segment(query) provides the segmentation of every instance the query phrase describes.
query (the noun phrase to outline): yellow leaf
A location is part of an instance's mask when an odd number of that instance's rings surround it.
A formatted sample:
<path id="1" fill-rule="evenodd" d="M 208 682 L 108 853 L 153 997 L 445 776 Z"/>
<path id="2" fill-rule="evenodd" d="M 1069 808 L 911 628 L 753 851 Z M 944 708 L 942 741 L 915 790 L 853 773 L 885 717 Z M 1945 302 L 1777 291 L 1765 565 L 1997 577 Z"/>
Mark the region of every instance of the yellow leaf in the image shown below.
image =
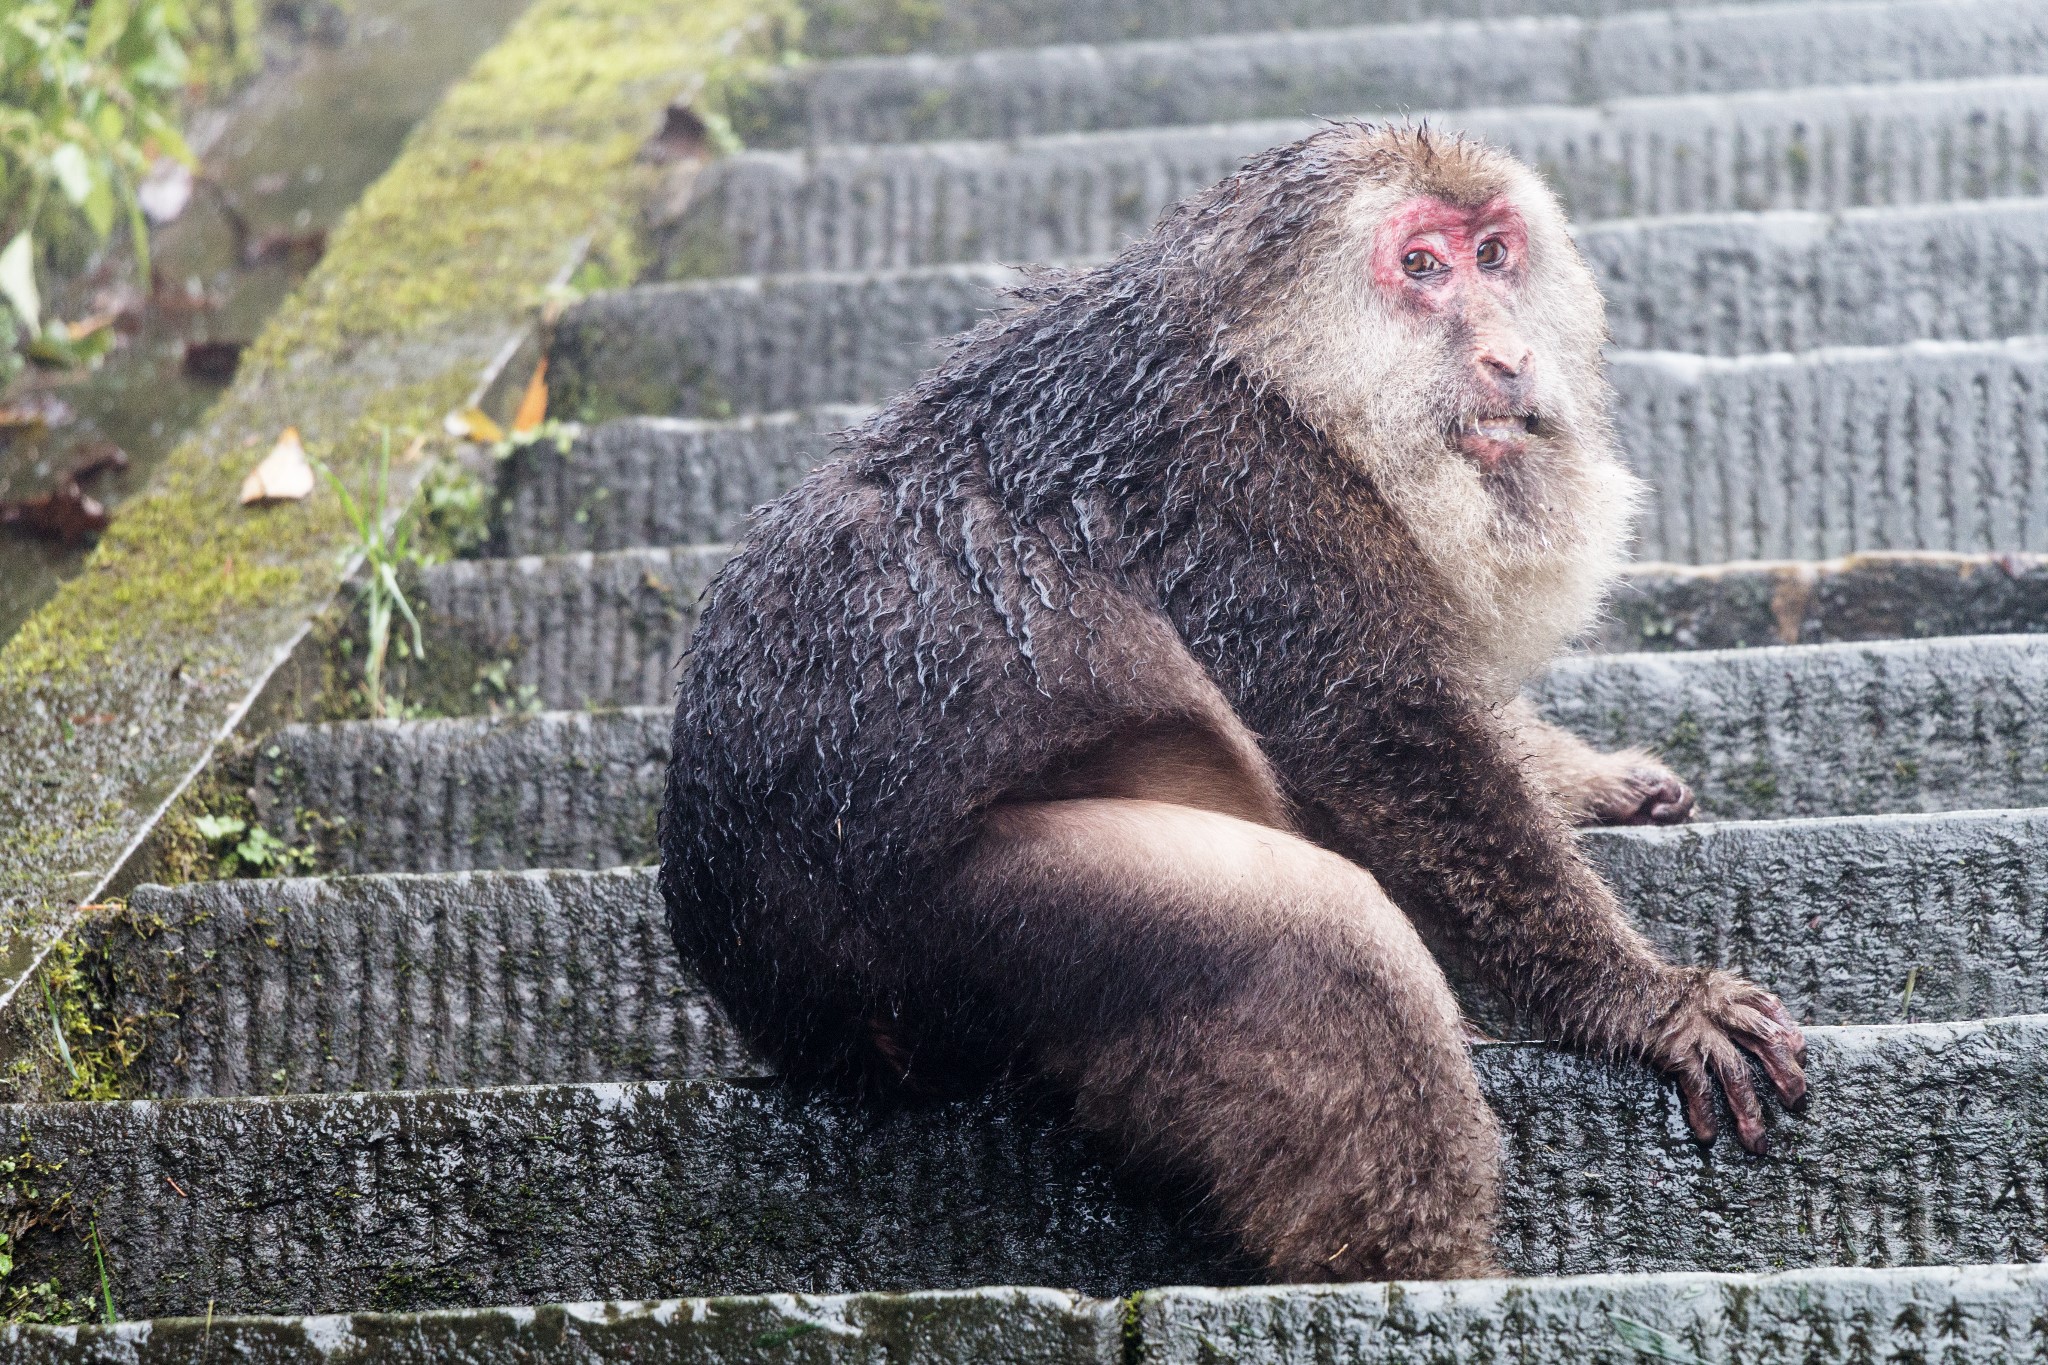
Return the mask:
<path id="1" fill-rule="evenodd" d="M 513 420 L 512 434 L 517 437 L 529 435 L 540 428 L 546 418 L 549 398 L 546 380 L 548 362 L 546 357 L 542 357 L 529 382 Z"/>
<path id="2" fill-rule="evenodd" d="M 483 444 L 494 444 L 505 439 L 505 434 L 502 428 L 481 409 L 469 408 L 456 412 L 451 412 L 444 421 L 444 428 L 451 436 Z"/>
<path id="3" fill-rule="evenodd" d="M 314 472 L 296 427 L 288 427 L 281 434 L 273 448 L 246 478 L 239 493 L 242 505 L 303 500 L 313 491 L 315 480 Z"/>

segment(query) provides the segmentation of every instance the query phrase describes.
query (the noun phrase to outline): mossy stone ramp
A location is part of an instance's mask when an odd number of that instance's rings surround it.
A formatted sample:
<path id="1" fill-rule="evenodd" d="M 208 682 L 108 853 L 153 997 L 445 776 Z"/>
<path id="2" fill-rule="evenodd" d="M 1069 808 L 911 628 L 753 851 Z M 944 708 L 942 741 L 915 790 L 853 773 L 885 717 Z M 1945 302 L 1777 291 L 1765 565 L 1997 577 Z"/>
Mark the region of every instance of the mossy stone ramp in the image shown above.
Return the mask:
<path id="1" fill-rule="evenodd" d="M 673 0 L 545 0 L 414 141 L 155 500 L 117 527 L 95 568 L 0 658 L 0 713 L 71 720 L 71 748 L 8 760 L 53 785 L 0 794 L 30 816 L 0 888 L 54 924 L 112 865 L 336 582 L 327 502 L 217 525 L 246 462 L 288 420 L 358 471 L 379 423 L 436 431 L 586 239 L 603 290 L 561 303 L 514 369 L 548 356 L 556 427 L 488 469 L 482 555 L 418 573 L 430 656 L 401 664 L 409 696 L 448 714 L 330 722 L 279 684 L 236 738 L 254 771 L 208 774 L 208 790 L 316 857 L 317 876 L 146 887 L 84 919 L 50 979 L 84 1065 L 79 1081 L 133 1100 L 0 1106 L 27 1151 L 6 1200 L 28 1216 L 0 1292 L 54 1279 L 73 1316 L 101 1315 L 99 1263 L 126 1325 L 0 1327 L 0 1361 L 285 1360 L 1255 1362 L 1949 1365 L 2048 1359 L 2048 449 L 2047 24 L 2032 10 L 1978 0 L 1775 0 L 1719 5 L 1543 0 L 1047 0 L 792 3 L 786 12 Z M 761 502 L 788 488 L 1034 263 L 1101 260 L 1168 203 L 1322 115 L 1399 106 L 1519 148 L 1559 187 L 1610 303 L 1622 444 L 1654 486 L 1636 567 L 1602 630 L 1531 689 L 1548 712 L 1601 743 L 1657 746 L 1698 786 L 1706 824 L 1584 836 L 1625 907 L 1674 959 L 1751 973 L 1815 1028 L 1812 1108 L 1773 1120 L 1768 1158 L 1690 1141 L 1669 1088 L 1640 1070 L 1510 1041 L 1474 1050 L 1508 1142 L 1500 1282 L 1263 1288 L 1174 1196 L 1118 1173 L 1055 1112 L 1006 1096 L 863 1111 L 779 1085 L 667 945 L 651 867 L 674 684 L 701 593 Z M 733 128 L 751 145 L 695 167 L 687 118 L 642 157 L 667 98 L 687 91 L 716 144 Z M 1522 1023 L 1474 990 L 1474 1024 L 1513 1039 Z"/>

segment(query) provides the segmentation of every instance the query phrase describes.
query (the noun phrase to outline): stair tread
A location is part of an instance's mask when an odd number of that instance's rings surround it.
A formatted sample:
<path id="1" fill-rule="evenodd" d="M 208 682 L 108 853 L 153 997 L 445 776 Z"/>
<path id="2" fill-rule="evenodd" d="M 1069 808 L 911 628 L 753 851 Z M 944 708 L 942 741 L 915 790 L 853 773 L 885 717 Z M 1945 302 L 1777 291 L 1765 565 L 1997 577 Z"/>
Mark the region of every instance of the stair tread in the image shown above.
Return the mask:
<path id="1" fill-rule="evenodd" d="M 1527 1365 L 1577 1365 L 1589 1359 L 1624 1359 L 1637 1342 L 1664 1348 L 1665 1360 L 1720 1349 L 1755 1365 L 1853 1365 L 1939 1354 L 1945 1365 L 2007 1365 L 2038 1345 L 2038 1320 L 2048 1309 L 2048 1268 L 2032 1264 L 1900 1269 L 1831 1268 L 1759 1274 L 1666 1273 L 1376 1285 L 1158 1289 L 1138 1296 L 1127 1332 L 1125 1302 L 1019 1287 L 865 1295 L 776 1294 L 746 1297 L 620 1301 L 302 1318 L 221 1316 L 157 1321 L 143 1337 L 125 1327 L 0 1326 L 0 1358 L 184 1362 L 201 1353 L 264 1362 L 346 1349 L 395 1364 L 485 1357 L 590 1361 L 636 1356 L 741 1359 L 812 1336 L 891 1360 L 1015 1361 L 1046 1365 L 1123 1365 L 1133 1344 L 1152 1365 L 1194 1365 L 1216 1359 L 1217 1342 L 1259 1343 L 1275 1365 L 1339 1358 L 1422 1365 L 1452 1341 Z"/>

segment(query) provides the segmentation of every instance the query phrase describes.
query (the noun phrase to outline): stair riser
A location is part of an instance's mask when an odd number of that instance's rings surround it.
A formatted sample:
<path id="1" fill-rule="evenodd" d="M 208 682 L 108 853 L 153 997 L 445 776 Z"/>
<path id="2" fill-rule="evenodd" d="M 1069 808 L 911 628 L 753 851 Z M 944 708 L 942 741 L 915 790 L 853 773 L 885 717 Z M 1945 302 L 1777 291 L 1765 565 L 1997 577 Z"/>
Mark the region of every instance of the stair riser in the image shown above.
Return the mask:
<path id="1" fill-rule="evenodd" d="M 0 1327 L 0 1361 L 98 1365 L 179 1365 L 211 1355 L 259 1363 L 330 1357 L 337 1344 L 392 1365 L 490 1357 L 565 1364 L 637 1358 L 740 1362 L 774 1349 L 782 1360 L 841 1363 L 1005 1361 L 1049 1365 L 1210 1365 L 1227 1342 L 1234 1358 L 1264 1365 L 1442 1365 L 1447 1342 L 1459 1343 L 1469 1359 L 1552 1365 L 1635 1358 L 1629 1340 L 1672 1344 L 1696 1357 L 1718 1348 L 1751 1365 L 1865 1365 L 1874 1360 L 1939 1359 L 1943 1365 L 2007 1365 L 2032 1353 L 2048 1306 L 2048 1272 L 2032 1265 L 1894 1270 L 1821 1270 L 1762 1276 L 1680 1275 L 1317 1287 L 1157 1290 L 1141 1295 L 1127 1336 L 1123 1303 L 1048 1290 L 1008 1288 L 898 1295 L 798 1296 L 594 1303 L 542 1308 L 457 1310 L 400 1318 L 363 1313 L 316 1319 L 222 1317 L 157 1323 L 145 1338 L 123 1328 Z"/>
<path id="2" fill-rule="evenodd" d="M 650 861 L 669 750 L 669 717 L 662 711 L 588 714 L 561 713 L 486 721 L 383 722 L 285 728 L 266 747 L 256 792 L 265 823 L 294 841 L 318 838 L 325 868 L 342 872 L 431 872 L 502 868 L 605 868 Z"/>
<path id="3" fill-rule="evenodd" d="M 988 142 L 837 148 L 819 160 L 788 152 L 750 152 L 719 162 L 705 175 L 694 207 L 660 235 L 656 267 L 669 277 L 781 271 L 875 269 L 972 261 L 1057 261 L 1106 256 L 1147 227 L 1165 206 L 1232 173 L 1244 156 L 1311 133 L 1316 124 L 1290 121 Z M 2048 81 L 2012 80 L 1619 102 L 1604 109 L 1545 107 L 1432 115 L 1433 127 L 1458 128 L 1513 150 L 1548 175 L 1575 221 L 1761 209 L 1831 209 L 2037 194 L 2048 170 Z"/>
<path id="4" fill-rule="evenodd" d="M 1820 559 L 1862 551 L 1909 550 L 1992 552 L 2048 550 L 2048 345 L 2022 342 L 1923 346 L 1725 360 L 1639 353 L 1615 354 L 1610 372 L 1622 396 L 1615 410 L 1622 446 L 1656 494 L 1639 523 L 1638 552 L 1646 558 L 1699 565 L 1744 559 Z"/>
<path id="5" fill-rule="evenodd" d="M 107 921 L 90 938 L 112 1014 L 146 1020 L 146 1045 L 129 1079 L 139 1092 L 163 1098 L 753 1075 L 757 1068 L 670 944 L 651 869 L 219 883 L 136 890 L 129 908 L 148 933 Z M 1738 824 L 1677 831 L 1597 831 L 1586 847 L 1634 919 L 1673 961 L 1737 969 L 1779 993 L 1798 1019 L 1814 1024 L 1955 1020 L 2048 1010 L 2048 812 Z M 1513 1037 L 1515 1024 L 1475 998 L 1473 1014 L 1488 1029 Z"/>
<path id="6" fill-rule="evenodd" d="M 1640 523 L 1639 553 L 1650 559 L 1693 564 L 1748 559 L 1819 559 L 1865 551 L 2048 551 L 2048 344 L 2027 337 L 2011 342 L 1943 343 L 1714 360 L 1623 351 L 1611 357 L 1616 422 L 1624 450 L 1655 491 Z M 724 331 L 716 322 L 738 291 L 690 286 L 628 291 L 589 302 L 564 322 L 553 351 L 562 388 L 592 415 L 641 407 L 689 413 L 707 388 L 741 407 L 878 400 L 909 383 L 938 358 L 925 333 L 891 327 L 885 307 L 863 308 L 864 286 L 811 281 L 750 284 L 744 295 L 819 297 L 832 304 L 796 329 Z M 961 299 L 953 324 L 969 326 L 994 298 Z M 920 311 L 915 326 L 943 326 L 945 319 Z M 883 277 L 891 293 L 903 277 Z"/>
<path id="7" fill-rule="evenodd" d="M 460 561 L 422 571 L 417 601 L 437 639 L 456 640 L 476 659 L 511 662 L 502 688 L 480 683 L 471 687 L 466 710 L 483 711 L 523 699 L 554 710 L 623 705 L 663 705 L 673 698 L 680 662 L 694 630 L 705 591 L 728 553 L 722 548 L 648 549 L 601 555 Z"/>
<path id="8" fill-rule="evenodd" d="M 523 446 L 500 465 L 492 553 L 504 555 L 623 550 L 638 547 L 725 543 L 737 540 L 752 508 L 785 492 L 829 452 L 831 433 L 859 422 L 864 409 L 824 408 L 716 423 L 643 418 L 605 423 L 580 436 L 567 456 L 551 441 Z"/>
<path id="9" fill-rule="evenodd" d="M 8 1109 L 0 1117 L 43 1161 L 64 1161 L 63 1181 L 96 1220 L 118 1301 L 133 1315 L 315 1311 L 345 1305 L 395 1308 L 692 1293 L 1056 1283 L 1094 1292 L 1160 1283 L 1215 1283 L 1232 1272 L 1123 1190 L 1053 1122 L 974 1103 L 867 1118 L 823 1102 L 799 1106 L 775 1090 L 679 1085 Z M 2048 1020 L 1816 1033 L 1811 1112 L 1773 1125 L 1777 1156 L 1759 1161 L 1722 1144 L 1702 1155 L 1686 1133 L 1673 1095 L 1648 1076 L 1529 1047 L 1481 1048 L 1478 1069 L 1509 1135 L 1501 1246 L 1510 1265 L 1529 1273 L 2033 1259 L 2048 1248 L 2048 1217 L 2039 1194 L 2048 1176 Z M 35 1235 L 17 1254 L 31 1277 L 93 1283 L 91 1250 L 69 1231 Z M 1718 1218 L 1674 1218 L 1674 1211 L 1705 1208 Z"/>
<path id="10" fill-rule="evenodd" d="M 1146 38 L 1164 38 L 1458 18 L 1488 18 L 1515 15 L 1569 14 L 1577 16 L 1645 9 L 1688 9 L 1720 0 L 1452 0 L 1117 0 L 1109 5 L 1066 0 L 951 0 L 943 6 L 907 7 L 811 6 L 804 35 L 806 52 L 822 57 L 909 50 L 959 52 L 973 49 L 1081 42 L 1107 43 Z"/>
<path id="11" fill-rule="evenodd" d="M 503 709 L 507 695 L 526 695 L 548 710 L 600 706 L 666 706 L 672 701 L 701 600 L 727 551 L 715 547 L 453 563 L 423 571 L 418 591 L 442 659 L 456 641 L 475 659 L 509 663 L 503 689 L 482 684 L 449 689 L 451 709 L 463 714 Z M 2016 556 L 1999 561 L 1960 557 L 1904 557 L 1689 572 L 1651 567 L 1625 577 L 1590 648 L 1602 652 L 1682 650 L 2048 631 L 2048 562 Z"/>
<path id="12" fill-rule="evenodd" d="M 2025 201 L 1874 212 L 1639 220 L 1587 225 L 1577 238 L 1600 279 L 1616 346 L 1731 356 L 1843 346 L 1890 346 L 1923 339 L 1994 341 L 2048 330 L 2048 205 Z M 759 411 L 832 402 L 874 402 L 907 385 L 938 359 L 934 339 L 968 328 L 1002 305 L 1014 272 L 983 266 L 952 266 L 902 272 L 759 278 L 638 289 L 596 296 L 571 310 L 556 330 L 551 370 L 557 394 L 569 409 L 591 413 Z"/>
<path id="13" fill-rule="evenodd" d="M 2048 631 L 2048 561 L 2039 556 L 1871 555 L 1842 560 L 1736 564 L 1689 569 L 1666 565 L 1643 565 L 1631 570 L 1610 599 L 1605 616 L 1586 646 L 1592 652 L 1664 651 L 1830 643 L 1980 634 L 2021 634 Z"/>
<path id="14" fill-rule="evenodd" d="M 1123 1365 L 1123 1304 L 1049 1289 L 997 1288 L 971 1291 L 861 1296 L 772 1295 L 750 1298 L 610 1302 L 392 1315 L 369 1312 L 311 1318 L 204 1318 L 152 1323 L 146 1335 L 131 1328 L 0 1326 L 0 1362 L 42 1365 L 193 1365 L 218 1358 L 258 1365 L 371 1359 L 382 1365 L 444 1365 L 451 1361 L 512 1361 L 524 1365 L 601 1365 L 626 1359 L 721 1365 L 767 1360 L 823 1365 L 938 1365 L 942 1362 L 1017 1362 L 1021 1365 Z"/>
<path id="15" fill-rule="evenodd" d="M 1531 688 L 1541 710 L 1604 749 L 1642 744 L 1658 752 L 1695 787 L 1704 819 L 1772 819 L 1785 817 L 2025 807 L 2048 804 L 2048 641 L 2038 637 L 1970 637 L 1958 640 L 1688 654 L 1579 657 L 1562 660 Z"/>
<path id="16" fill-rule="evenodd" d="M 744 1075 L 756 1071 L 719 1010 L 676 956 L 649 869 L 613 872 L 211 883 L 170 890 L 143 886 L 130 897 L 129 914 L 150 929 L 137 934 L 122 919 L 101 925 L 89 941 L 108 981 L 111 1011 L 146 1019 L 147 1044 L 130 1077 L 141 1093 L 162 1097 L 349 1091 Z"/>
<path id="17" fill-rule="evenodd" d="M 868 58 L 795 67 L 764 80 L 731 110 L 735 129 L 750 147 L 992 138 L 1293 117 L 1303 112 L 1589 103 L 1635 97 L 2038 73 L 2048 58 L 2048 26 L 2029 8 L 1965 0 L 1907 0 L 1891 4 L 1797 4 L 1588 20 L 1560 17 L 1243 34 L 1107 46 L 998 50 L 965 56 Z"/>
<path id="18" fill-rule="evenodd" d="M 1999 811 L 1931 816 L 1893 816 L 1734 823 L 1668 830 L 1593 831 L 1585 847 L 1625 907 L 1659 949 L 1675 961 L 1735 969 L 1778 993 L 1801 1021 L 1822 1024 L 1963 1020 L 2048 1010 L 2048 811 Z"/>
<path id="19" fill-rule="evenodd" d="M 1650 745 L 1696 786 L 1702 818 L 1730 819 L 2048 806 L 2048 642 L 2035 637 L 1970 637 L 1964 640 L 1843 647 L 1566 658 L 1532 690 L 1551 716 L 1603 747 Z M 668 714 L 647 710 L 505 719 L 289 727 L 273 739 L 258 791 L 267 819 L 294 839 L 318 834 L 333 870 L 357 872 L 613 866 L 650 860 L 668 750 Z"/>
<path id="20" fill-rule="evenodd" d="M 1141 1300 L 1139 1324 L 1145 1365 L 1207 1365 L 1227 1343 L 1234 1359 L 1266 1365 L 1438 1365 L 1451 1360 L 1543 1365 L 1725 1359 L 1751 1365 L 1862 1365 L 1870 1361 L 1940 1360 L 1946 1365 L 2005 1365 L 2036 1351 L 2048 1302 L 2048 1276 L 2038 1267 L 1991 1266 L 1903 1271 L 1807 1271 L 1764 1277 L 1654 1277 L 1404 1284 L 1391 1287 L 1165 1290 Z"/>
<path id="21" fill-rule="evenodd" d="M 987 266 L 914 272 L 755 278 L 726 282 L 648 287 L 598 295 L 569 310 L 553 330 L 549 353 L 551 387 L 564 409 L 587 420 L 649 414 L 707 418 L 834 404 L 868 404 L 889 397 L 944 360 L 943 341 L 1005 305 L 1003 290 L 1018 279 L 1014 272 Z"/>
<path id="22" fill-rule="evenodd" d="M 2048 332 L 2048 206 L 2037 199 L 1854 211 L 1839 216 L 1801 213 L 1619 221 L 1585 225 L 1576 237 L 1601 282 L 1614 343 L 1619 348 L 1729 355 L 1806 350 L 1824 346 L 1889 346 L 1924 339 L 1986 341 Z"/>

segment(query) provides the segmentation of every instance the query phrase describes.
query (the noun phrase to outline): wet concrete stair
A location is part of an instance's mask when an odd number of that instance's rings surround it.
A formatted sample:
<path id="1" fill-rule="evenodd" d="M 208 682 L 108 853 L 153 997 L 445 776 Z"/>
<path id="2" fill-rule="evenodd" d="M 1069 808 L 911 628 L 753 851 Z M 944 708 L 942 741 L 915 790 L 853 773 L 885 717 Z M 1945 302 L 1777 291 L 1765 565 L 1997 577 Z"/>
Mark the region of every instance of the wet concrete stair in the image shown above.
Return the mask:
<path id="1" fill-rule="evenodd" d="M 503 674 L 472 709 L 516 695 L 540 712 L 282 727 L 259 740 L 256 794 L 267 827 L 320 846 L 326 876 L 140 889 L 86 929 L 87 960 L 113 1011 L 147 1019 L 134 1103 L 26 1105 L 0 1114 L 95 1221 L 123 1312 L 201 1320 L 57 1337 L 0 1333 L 0 1358 L 127 1359 L 468 1356 L 1159 1361 L 2004 1361 L 2038 1353 L 2048 1303 L 2048 659 L 2048 316 L 2048 18 L 2026 7 L 1910 0 L 1712 5 L 1324 0 L 961 0 L 933 10 L 911 55 L 859 55 L 901 35 L 843 5 L 812 14 L 813 54 L 728 105 L 753 149 L 717 161 L 654 243 L 661 280 L 588 298 L 562 315 L 548 343 L 558 411 L 582 429 L 519 449 L 497 467 L 489 557 L 423 570 L 414 588 L 435 641 Z M 1513 1042 L 1475 1050 L 1509 1143 L 1502 1257 L 1525 1278 L 1494 1285 L 1125 1291 L 1249 1278 L 1174 1200 L 1123 1181 L 1050 1113 L 987 1100 L 871 1112 L 785 1092 L 745 1050 L 666 941 L 650 869 L 674 675 L 704 588 L 757 505 L 830 453 L 830 437 L 933 361 L 936 341 L 998 306 L 1020 263 L 1100 260 L 1165 205 L 1321 115 L 1412 109 L 1518 148 L 1558 184 L 1610 300 L 1622 441 L 1655 488 L 1637 567 L 1602 632 L 1533 689 L 1548 712 L 1602 744 L 1651 743 L 1697 783 L 1708 824 L 1585 836 L 1630 912 L 1673 958 L 1751 972 L 1815 1027 L 1813 1108 L 1773 1122 L 1770 1158 L 1691 1144 L 1667 1088 L 1638 1070 Z M 68 1230 L 33 1232 L 15 1250 L 29 1272 L 96 1284 L 91 1248 Z M 707 1294 L 755 1298 L 555 1309 L 493 1306 Z M 1476 995 L 1473 1016 L 1504 1038 L 1516 1022 Z"/>

